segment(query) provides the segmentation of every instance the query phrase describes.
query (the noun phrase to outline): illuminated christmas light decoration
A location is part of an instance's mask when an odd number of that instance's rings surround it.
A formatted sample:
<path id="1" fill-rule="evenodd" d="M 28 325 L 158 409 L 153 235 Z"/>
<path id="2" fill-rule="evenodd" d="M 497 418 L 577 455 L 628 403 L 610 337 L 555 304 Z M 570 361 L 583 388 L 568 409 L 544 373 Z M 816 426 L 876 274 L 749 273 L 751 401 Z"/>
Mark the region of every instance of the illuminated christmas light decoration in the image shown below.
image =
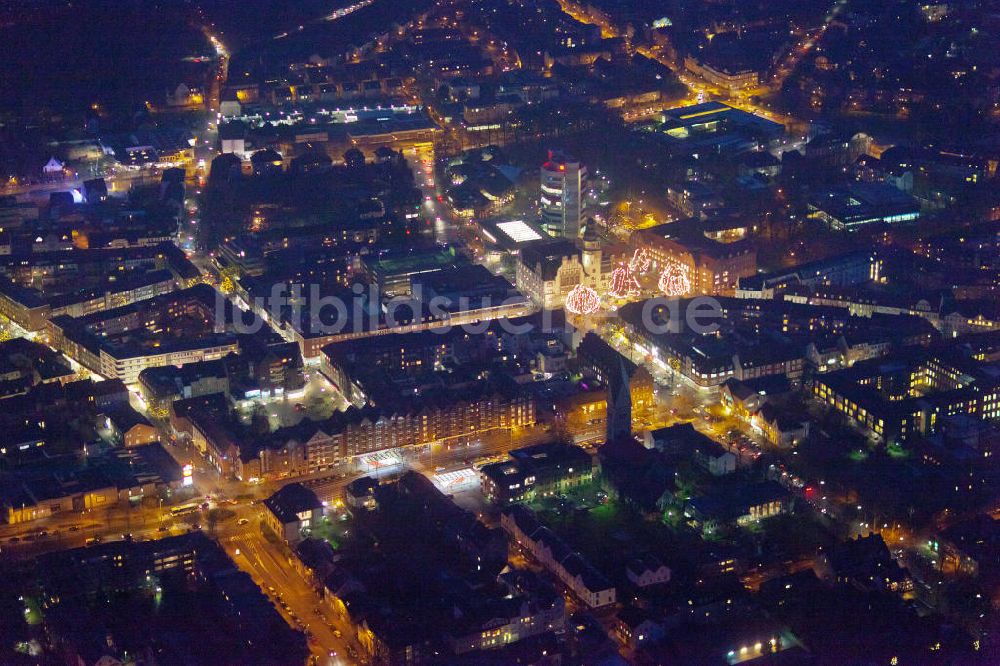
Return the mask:
<path id="1" fill-rule="evenodd" d="M 592 288 L 582 285 L 576 285 L 569 293 L 566 298 L 565 305 L 565 309 L 574 314 L 583 315 L 594 313 L 599 309 L 600 303 L 600 298 L 598 293 Z"/>
<path id="2" fill-rule="evenodd" d="M 691 284 L 689 276 L 689 266 L 671 261 L 667 263 L 661 274 L 658 283 L 658 287 L 666 296 L 674 298 L 683 296 L 691 291 Z"/>
<path id="3" fill-rule="evenodd" d="M 644 248 L 637 248 L 634 253 L 632 258 L 629 263 L 629 267 L 632 271 L 634 275 L 638 275 L 645 274 L 648 270 L 650 266 L 651 260 L 646 249 Z"/>
<path id="4" fill-rule="evenodd" d="M 236 281 L 238 277 L 235 267 L 230 266 L 224 269 L 220 272 L 219 281 L 219 289 L 225 294 L 231 294 L 235 291 Z"/>
<path id="5" fill-rule="evenodd" d="M 628 298 L 640 294 L 640 285 L 630 265 L 622 263 L 613 270 L 610 281 L 610 288 L 609 293 L 612 297 L 619 298 Z"/>

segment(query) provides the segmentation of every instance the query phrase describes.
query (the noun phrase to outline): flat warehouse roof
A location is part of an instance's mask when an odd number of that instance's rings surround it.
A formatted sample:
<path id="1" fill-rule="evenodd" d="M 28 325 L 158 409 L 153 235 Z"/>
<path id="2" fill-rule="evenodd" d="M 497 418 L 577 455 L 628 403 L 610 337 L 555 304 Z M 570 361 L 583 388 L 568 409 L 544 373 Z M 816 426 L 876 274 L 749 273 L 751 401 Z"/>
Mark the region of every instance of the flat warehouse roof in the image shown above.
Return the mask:
<path id="1" fill-rule="evenodd" d="M 542 237 L 537 231 L 523 221 L 518 220 L 514 221 L 502 222 L 496 224 L 497 228 L 515 242 L 518 243 L 541 239 Z"/>

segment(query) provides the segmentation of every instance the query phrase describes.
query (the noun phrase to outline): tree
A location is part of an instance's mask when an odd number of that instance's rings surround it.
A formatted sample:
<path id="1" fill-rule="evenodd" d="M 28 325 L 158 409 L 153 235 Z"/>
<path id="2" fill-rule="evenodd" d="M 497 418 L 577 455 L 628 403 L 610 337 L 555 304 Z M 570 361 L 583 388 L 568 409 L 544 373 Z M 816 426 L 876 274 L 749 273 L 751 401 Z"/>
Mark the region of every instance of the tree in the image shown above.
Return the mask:
<path id="1" fill-rule="evenodd" d="M 350 169 L 358 170 L 364 167 L 365 163 L 365 156 L 358 148 L 351 148 L 344 153 L 343 158 L 346 166 Z"/>
<path id="2" fill-rule="evenodd" d="M 556 442 L 570 444 L 574 444 L 574 437 L 568 426 L 567 417 L 561 414 L 557 414 L 554 419 L 551 430 L 552 439 Z"/>
<path id="3" fill-rule="evenodd" d="M 215 535 L 215 531 L 219 523 L 229 520 L 236 514 L 228 509 L 219 508 L 215 508 L 208 511 L 206 515 L 206 523 L 209 533 L 214 536 Z"/>
<path id="4" fill-rule="evenodd" d="M 267 435 L 270 431 L 270 421 L 266 409 L 261 405 L 256 405 L 252 418 L 251 428 L 254 434 L 261 435 Z"/>

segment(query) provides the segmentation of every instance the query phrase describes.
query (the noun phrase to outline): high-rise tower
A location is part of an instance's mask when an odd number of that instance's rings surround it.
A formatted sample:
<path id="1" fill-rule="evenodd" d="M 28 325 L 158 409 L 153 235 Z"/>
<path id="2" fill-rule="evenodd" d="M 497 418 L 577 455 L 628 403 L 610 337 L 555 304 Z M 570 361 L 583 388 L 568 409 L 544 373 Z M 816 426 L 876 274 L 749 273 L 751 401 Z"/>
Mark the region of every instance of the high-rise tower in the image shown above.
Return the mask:
<path id="1" fill-rule="evenodd" d="M 575 239 L 579 236 L 582 216 L 582 196 L 587 169 L 579 162 L 559 152 L 550 151 L 548 159 L 541 167 L 541 209 L 542 225 L 552 236 L 571 238 Z"/>

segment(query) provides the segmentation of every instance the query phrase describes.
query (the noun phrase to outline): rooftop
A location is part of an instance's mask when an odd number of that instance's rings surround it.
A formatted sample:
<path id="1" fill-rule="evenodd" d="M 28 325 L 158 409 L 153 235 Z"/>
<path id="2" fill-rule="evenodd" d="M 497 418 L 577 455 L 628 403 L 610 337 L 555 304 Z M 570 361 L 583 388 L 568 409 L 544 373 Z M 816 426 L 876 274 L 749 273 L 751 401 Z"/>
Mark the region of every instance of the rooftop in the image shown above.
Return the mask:
<path id="1" fill-rule="evenodd" d="M 298 482 L 286 485 L 263 501 L 265 505 L 282 523 L 293 523 L 299 521 L 299 513 L 322 509 L 322 503 L 313 491 Z"/>

